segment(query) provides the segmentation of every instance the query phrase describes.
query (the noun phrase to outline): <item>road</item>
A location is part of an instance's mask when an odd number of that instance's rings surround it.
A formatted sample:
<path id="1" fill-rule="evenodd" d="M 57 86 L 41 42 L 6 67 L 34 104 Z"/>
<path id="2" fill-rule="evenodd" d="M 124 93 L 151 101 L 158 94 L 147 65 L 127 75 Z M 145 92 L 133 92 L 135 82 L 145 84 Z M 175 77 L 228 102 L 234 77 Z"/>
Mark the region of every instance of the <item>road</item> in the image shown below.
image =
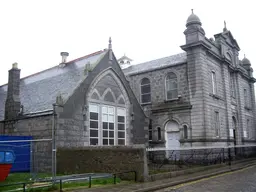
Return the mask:
<path id="1" fill-rule="evenodd" d="M 208 178 L 206 178 L 192 182 L 179 185 L 164 189 L 156 191 L 157 192 L 256 192 L 256 166 L 253 166 L 240 170 L 219 175 Z"/>

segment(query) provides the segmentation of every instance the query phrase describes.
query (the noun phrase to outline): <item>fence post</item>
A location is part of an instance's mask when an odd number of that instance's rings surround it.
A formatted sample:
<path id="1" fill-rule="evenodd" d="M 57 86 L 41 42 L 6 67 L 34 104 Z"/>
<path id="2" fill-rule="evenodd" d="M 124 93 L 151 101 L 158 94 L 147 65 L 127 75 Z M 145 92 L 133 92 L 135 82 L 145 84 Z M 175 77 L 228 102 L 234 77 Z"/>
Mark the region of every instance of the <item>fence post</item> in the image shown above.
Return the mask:
<path id="1" fill-rule="evenodd" d="M 60 192 L 62 192 L 62 180 L 60 178 Z"/>
<path id="2" fill-rule="evenodd" d="M 26 190 L 26 183 L 23 183 L 23 192 L 27 191 Z"/>
<path id="3" fill-rule="evenodd" d="M 135 179 L 134 177 L 136 183 L 137 181 L 137 171 L 134 171 L 135 175 Z"/>
<path id="4" fill-rule="evenodd" d="M 91 176 L 89 176 L 89 188 L 91 188 Z"/>
<path id="5" fill-rule="evenodd" d="M 114 174 L 114 184 L 116 184 L 116 174 Z"/>

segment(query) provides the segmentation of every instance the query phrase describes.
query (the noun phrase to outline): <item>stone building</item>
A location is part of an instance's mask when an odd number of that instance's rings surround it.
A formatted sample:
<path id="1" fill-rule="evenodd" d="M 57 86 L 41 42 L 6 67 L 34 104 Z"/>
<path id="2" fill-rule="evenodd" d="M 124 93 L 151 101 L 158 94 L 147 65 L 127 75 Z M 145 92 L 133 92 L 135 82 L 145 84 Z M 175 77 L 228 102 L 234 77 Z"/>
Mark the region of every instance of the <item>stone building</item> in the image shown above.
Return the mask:
<path id="1" fill-rule="evenodd" d="M 40 138 L 52 138 L 52 130 L 55 130 L 56 140 L 57 147 L 71 147 L 95 145 L 122 145 L 145 144 L 148 140 L 148 126 L 147 119 L 142 109 L 128 83 L 112 51 L 111 39 L 110 38 L 109 48 L 68 62 L 66 62 L 68 53 L 64 52 L 61 53 L 62 61 L 59 65 L 33 75 L 20 79 L 20 70 L 15 63 L 9 73 L 9 79 L 8 84 L 0 87 L 0 106 L 1 129 L 3 134 L 16 135 L 32 135 L 35 139 Z"/>
<path id="2" fill-rule="evenodd" d="M 185 32 L 185 45 L 181 45 L 182 53 L 135 65 L 131 63 L 131 59 L 125 56 L 117 60 L 113 54 L 110 41 L 109 48 L 71 61 L 67 62 L 68 53 L 61 52 L 62 61 L 59 65 L 33 75 L 20 79 L 20 71 L 15 63 L 9 73 L 8 85 L 0 86 L 0 131 L 5 134 L 20 135 L 32 135 L 36 138 L 48 138 L 52 136 L 52 130 L 56 130 L 57 146 L 124 145 L 145 144 L 156 147 L 203 146 L 221 146 L 254 143 L 255 139 L 256 116 L 253 72 L 250 61 L 245 57 L 241 62 L 238 57 L 240 49 L 232 34 L 225 26 L 222 32 L 209 39 L 205 35 L 200 19 L 193 12 L 187 19 Z"/>
<path id="3" fill-rule="evenodd" d="M 255 99 L 253 70 L 250 61 L 245 57 L 241 62 L 238 57 L 240 49 L 237 42 L 230 31 L 226 27 L 226 23 L 222 32 L 209 39 L 206 36 L 200 18 L 193 13 L 188 17 L 184 33 L 185 37 L 185 45 L 181 45 L 182 53 L 131 66 L 123 70 L 137 98 L 150 120 L 149 129 L 149 141 L 151 147 L 210 146 L 220 146 L 248 144 L 256 141 L 255 134 L 256 122 Z"/>

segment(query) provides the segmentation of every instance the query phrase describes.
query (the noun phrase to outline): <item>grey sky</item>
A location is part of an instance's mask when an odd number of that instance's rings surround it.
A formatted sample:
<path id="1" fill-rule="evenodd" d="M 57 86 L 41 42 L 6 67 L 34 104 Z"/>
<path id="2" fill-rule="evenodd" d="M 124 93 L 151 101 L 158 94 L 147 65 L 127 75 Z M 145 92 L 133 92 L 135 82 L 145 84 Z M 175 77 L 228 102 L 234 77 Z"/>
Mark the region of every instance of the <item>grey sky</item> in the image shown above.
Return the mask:
<path id="1" fill-rule="evenodd" d="M 70 53 L 68 60 L 74 59 L 102 49 L 107 48 L 109 35 L 112 37 L 113 49 L 116 57 L 121 57 L 124 53 L 136 63 L 159 58 L 182 52 L 180 48 L 185 42 L 185 38 L 183 33 L 187 17 L 191 14 L 192 7 L 195 13 L 200 18 L 207 37 L 213 37 L 213 35 L 222 31 L 224 24 L 222 23 L 226 20 L 228 30 L 230 30 L 241 48 L 240 59 L 242 59 L 244 54 L 249 58 L 256 72 L 256 54 L 253 52 L 256 41 L 254 37 L 256 33 L 255 24 L 256 13 L 254 0 L 245 0 L 241 1 L 231 0 L 198 1 L 186 0 L 173 1 L 169 0 L 73 0 L 9 0 L 7 1 L 0 1 L 0 18 L 1 22 L 0 39 L 1 66 L 0 75 L 0 85 L 7 83 L 8 77 L 8 72 L 13 62 L 18 62 L 22 77 L 32 74 L 56 65 L 61 61 L 60 52 L 65 51 Z"/>

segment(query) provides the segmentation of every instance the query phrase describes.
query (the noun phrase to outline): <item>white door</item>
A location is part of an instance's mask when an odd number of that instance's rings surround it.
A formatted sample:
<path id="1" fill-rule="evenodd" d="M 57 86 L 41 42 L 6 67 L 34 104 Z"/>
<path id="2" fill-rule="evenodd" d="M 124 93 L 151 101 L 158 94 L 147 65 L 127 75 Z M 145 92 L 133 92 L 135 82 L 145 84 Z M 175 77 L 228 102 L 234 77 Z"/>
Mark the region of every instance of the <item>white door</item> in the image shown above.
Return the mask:
<path id="1" fill-rule="evenodd" d="M 178 150 L 174 150 L 172 149 L 179 148 L 180 146 L 180 141 L 179 143 L 180 133 L 178 132 L 167 132 L 167 143 L 166 147 L 168 152 L 167 153 L 167 159 L 172 160 L 179 160 L 180 156 L 180 151 Z"/>

